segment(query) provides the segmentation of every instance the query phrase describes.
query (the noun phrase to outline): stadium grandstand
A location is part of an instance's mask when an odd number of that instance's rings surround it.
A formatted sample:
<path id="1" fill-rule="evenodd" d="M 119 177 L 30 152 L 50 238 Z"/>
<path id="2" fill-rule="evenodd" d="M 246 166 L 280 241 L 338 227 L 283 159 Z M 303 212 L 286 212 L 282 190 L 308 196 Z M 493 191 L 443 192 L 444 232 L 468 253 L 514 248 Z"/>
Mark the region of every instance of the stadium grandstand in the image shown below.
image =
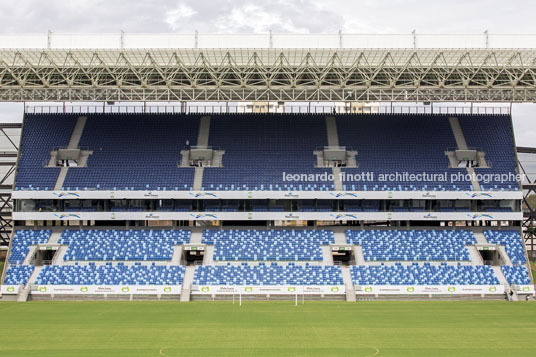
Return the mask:
<path id="1" fill-rule="evenodd" d="M 0 35 L 0 100 L 33 102 L 26 104 L 11 195 L 13 224 L 1 288 L 1 300 L 223 300 L 236 298 L 261 300 L 298 299 L 355 301 L 361 299 L 523 299 L 534 295 L 534 282 L 523 237 L 523 185 L 509 107 L 497 103 L 536 102 L 536 36 L 480 35 L 433 36 L 429 35 L 288 35 L 144 35 L 140 34 L 80 35 L 50 33 L 41 35 Z"/>

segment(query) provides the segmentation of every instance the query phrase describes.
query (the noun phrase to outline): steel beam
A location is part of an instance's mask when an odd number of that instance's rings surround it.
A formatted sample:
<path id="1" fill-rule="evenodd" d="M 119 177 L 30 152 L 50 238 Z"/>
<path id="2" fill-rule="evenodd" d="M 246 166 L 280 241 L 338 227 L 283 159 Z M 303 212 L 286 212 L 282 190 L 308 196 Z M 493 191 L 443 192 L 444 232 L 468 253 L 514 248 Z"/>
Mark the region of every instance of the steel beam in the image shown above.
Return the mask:
<path id="1" fill-rule="evenodd" d="M 510 49 L 482 49 L 464 50 L 442 49 L 205 49 L 49 50 L 29 50 L 4 50 L 0 52 L 0 101 L 219 101 L 362 101 L 397 101 L 402 102 L 427 101 L 536 102 L 536 50 Z"/>

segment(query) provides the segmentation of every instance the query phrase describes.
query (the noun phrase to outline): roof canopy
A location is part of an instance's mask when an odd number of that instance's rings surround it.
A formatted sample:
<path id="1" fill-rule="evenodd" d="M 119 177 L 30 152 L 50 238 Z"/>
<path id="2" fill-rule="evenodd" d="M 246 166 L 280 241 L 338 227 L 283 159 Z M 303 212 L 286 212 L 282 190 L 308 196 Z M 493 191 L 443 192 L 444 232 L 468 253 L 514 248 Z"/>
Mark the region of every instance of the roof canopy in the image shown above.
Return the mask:
<path id="1" fill-rule="evenodd" d="M 0 69 L 0 100 L 5 101 L 455 101 L 532 102 L 536 100 L 536 36 L 484 35 L 237 35 L 185 35 L 169 34 L 155 35 L 133 34 L 105 35 L 78 35 L 55 34 L 44 37 L 48 46 L 38 48 L 43 35 L 0 35 Z M 6 38 L 14 40 L 20 36 L 30 36 L 18 43 L 26 49 L 9 49 Z M 442 43 L 474 45 L 473 48 L 436 48 Z M 524 49 L 499 47 L 507 44 L 524 44 Z M 153 48 L 131 48 L 151 43 Z M 84 48 L 92 44 L 110 48 Z M 248 44 L 256 44 L 255 48 L 237 48 Z M 435 48 L 423 48 L 421 42 L 428 43 Z M 297 44 L 302 39 L 301 46 L 287 47 L 282 45 Z M 359 48 L 349 48 L 352 43 L 364 45 Z M 35 48 L 30 48 L 28 38 L 35 42 Z M 443 39 L 429 42 L 427 36 Z M 396 45 L 397 48 L 380 48 L 384 45 Z M 406 48 L 408 36 L 413 47 Z M 226 43 L 230 48 L 215 48 Z M 212 44 L 214 48 L 206 48 L 201 45 Z M 534 49 L 525 48 L 534 43 Z M 303 47 L 314 43 L 318 46 Z"/>

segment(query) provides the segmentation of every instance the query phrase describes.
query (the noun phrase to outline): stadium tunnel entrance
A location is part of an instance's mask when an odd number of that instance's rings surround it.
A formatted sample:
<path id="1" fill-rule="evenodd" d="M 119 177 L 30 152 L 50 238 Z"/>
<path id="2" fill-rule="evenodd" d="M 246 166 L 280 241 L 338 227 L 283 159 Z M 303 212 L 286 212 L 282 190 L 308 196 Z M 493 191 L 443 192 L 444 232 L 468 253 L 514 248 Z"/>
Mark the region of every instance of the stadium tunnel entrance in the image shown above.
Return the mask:
<path id="1" fill-rule="evenodd" d="M 330 245 L 331 254 L 333 259 L 334 265 L 346 265 L 344 266 L 355 264 L 355 259 L 353 250 L 352 245 Z"/>
<path id="2" fill-rule="evenodd" d="M 497 245 L 478 245 L 476 247 L 484 264 L 484 265 L 497 266 L 506 265 L 506 261 Z"/>
<path id="3" fill-rule="evenodd" d="M 37 245 L 33 256 L 31 260 L 31 264 L 37 266 L 51 265 L 54 258 L 60 247 L 59 245 Z"/>
<path id="4" fill-rule="evenodd" d="M 202 244 L 186 244 L 183 249 L 183 253 L 181 259 L 181 264 L 188 265 L 202 265 L 205 257 L 206 249 L 206 245 Z"/>

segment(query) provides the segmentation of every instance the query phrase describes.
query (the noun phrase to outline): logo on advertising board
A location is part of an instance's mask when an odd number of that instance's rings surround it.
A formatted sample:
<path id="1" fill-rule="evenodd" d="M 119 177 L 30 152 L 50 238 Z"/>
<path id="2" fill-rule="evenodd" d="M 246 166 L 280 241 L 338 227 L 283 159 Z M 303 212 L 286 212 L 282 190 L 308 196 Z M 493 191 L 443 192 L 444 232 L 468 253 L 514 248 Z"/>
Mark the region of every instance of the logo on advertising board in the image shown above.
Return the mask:
<path id="1" fill-rule="evenodd" d="M 84 293 L 88 292 L 88 287 L 80 287 L 80 292 Z"/>
<path id="2" fill-rule="evenodd" d="M 196 219 L 201 219 L 206 218 L 213 219 L 217 219 L 217 216 L 214 214 L 204 214 L 198 213 L 200 214 L 190 214 L 190 216 L 195 218 Z"/>
<path id="3" fill-rule="evenodd" d="M 151 214 L 145 216 L 146 219 L 157 219 L 160 217 L 156 215 L 153 214 L 153 213 L 149 213 Z"/>
<path id="4" fill-rule="evenodd" d="M 483 193 L 466 193 L 466 195 L 472 198 L 484 197 L 493 198 L 493 196 L 489 193 L 481 192 Z"/>
<path id="5" fill-rule="evenodd" d="M 291 192 L 289 192 L 285 194 L 284 197 L 289 198 L 299 198 L 299 195 Z"/>
<path id="6" fill-rule="evenodd" d="M 47 292 L 47 288 L 44 286 L 40 286 L 38 290 L 42 293 L 43 293 Z"/>
<path id="7" fill-rule="evenodd" d="M 472 219 L 479 219 L 486 218 L 493 219 L 493 216 L 489 214 L 477 214 L 471 215 L 473 214 L 468 214 L 466 215 Z"/>
<path id="8" fill-rule="evenodd" d="M 245 287 L 244 290 L 245 292 L 249 292 L 248 293 L 253 291 L 253 288 L 251 287 Z"/>
<path id="9" fill-rule="evenodd" d="M 296 292 L 296 288 L 294 287 L 288 287 L 288 292 Z"/>
<path id="10" fill-rule="evenodd" d="M 414 287 L 407 287 L 407 292 L 412 293 L 416 290 L 415 289 Z"/>
<path id="11" fill-rule="evenodd" d="M 110 197 L 111 199 L 115 198 L 115 192 L 114 191 L 110 191 L 109 195 L 110 193 Z"/>
<path id="12" fill-rule="evenodd" d="M 333 293 L 339 292 L 339 287 L 331 287 L 331 292 L 335 292 Z"/>
<path id="13" fill-rule="evenodd" d="M 157 198 L 158 196 L 158 194 L 154 194 L 151 190 L 151 192 L 148 192 L 144 194 L 144 197 L 148 197 Z"/>
<path id="14" fill-rule="evenodd" d="M 452 286 L 450 287 L 448 287 L 448 291 L 451 292 L 455 292 L 456 290 L 456 288 Z"/>
<path id="15" fill-rule="evenodd" d="M 527 286 L 524 286 L 522 289 L 523 292 L 529 292 L 530 290 L 531 289 Z"/>
<path id="16" fill-rule="evenodd" d="M 371 287 L 365 287 L 364 290 L 366 292 L 372 292 L 373 290 L 373 288 Z"/>
<path id="17" fill-rule="evenodd" d="M 489 292 L 496 292 L 497 290 L 497 288 L 493 286 L 491 287 L 489 287 Z"/>
<path id="18" fill-rule="evenodd" d="M 357 219 L 357 216 L 353 214 L 330 214 L 330 216 L 338 220 L 348 218 Z"/>
<path id="19" fill-rule="evenodd" d="M 172 291 L 171 287 L 167 286 L 163 288 L 163 291 L 166 293 L 170 293 Z"/>
<path id="20" fill-rule="evenodd" d="M 210 290 L 211 289 L 207 286 L 205 286 L 201 288 L 201 291 L 204 292 L 209 292 Z"/>
<path id="21" fill-rule="evenodd" d="M 122 292 L 127 293 L 130 291 L 129 287 L 122 287 L 121 290 Z"/>
<path id="22" fill-rule="evenodd" d="M 349 192 L 345 192 L 333 193 L 333 192 L 329 194 L 336 198 L 345 197 L 349 196 L 352 197 L 357 198 L 357 194 Z"/>
<path id="23" fill-rule="evenodd" d="M 215 193 L 211 192 L 195 192 L 197 193 L 190 192 L 189 194 L 195 198 L 204 197 L 210 196 L 211 197 L 217 198 L 217 195 Z"/>
<path id="24" fill-rule="evenodd" d="M 299 216 L 297 216 L 292 213 L 289 214 L 284 216 L 286 217 L 284 218 L 293 219 L 299 219 Z"/>
<path id="25" fill-rule="evenodd" d="M 422 195 L 422 198 L 435 198 L 438 196 L 435 194 L 431 194 L 430 192 L 426 192 L 426 193 Z"/>
<path id="26" fill-rule="evenodd" d="M 428 219 L 437 219 L 437 216 L 433 215 L 430 213 L 426 214 L 423 218 Z"/>
<path id="27" fill-rule="evenodd" d="M 55 214 L 53 215 L 61 220 L 64 219 L 73 218 L 80 219 L 80 215 L 78 214 Z"/>
<path id="28" fill-rule="evenodd" d="M 59 198 L 65 198 L 70 197 L 70 196 L 79 198 L 80 196 L 81 195 L 77 192 L 58 192 L 60 193 L 53 192 L 53 195 L 57 196 Z"/>
<path id="29" fill-rule="evenodd" d="M 6 291 L 10 293 L 13 293 L 15 290 L 15 288 L 11 286 L 7 287 Z"/>

